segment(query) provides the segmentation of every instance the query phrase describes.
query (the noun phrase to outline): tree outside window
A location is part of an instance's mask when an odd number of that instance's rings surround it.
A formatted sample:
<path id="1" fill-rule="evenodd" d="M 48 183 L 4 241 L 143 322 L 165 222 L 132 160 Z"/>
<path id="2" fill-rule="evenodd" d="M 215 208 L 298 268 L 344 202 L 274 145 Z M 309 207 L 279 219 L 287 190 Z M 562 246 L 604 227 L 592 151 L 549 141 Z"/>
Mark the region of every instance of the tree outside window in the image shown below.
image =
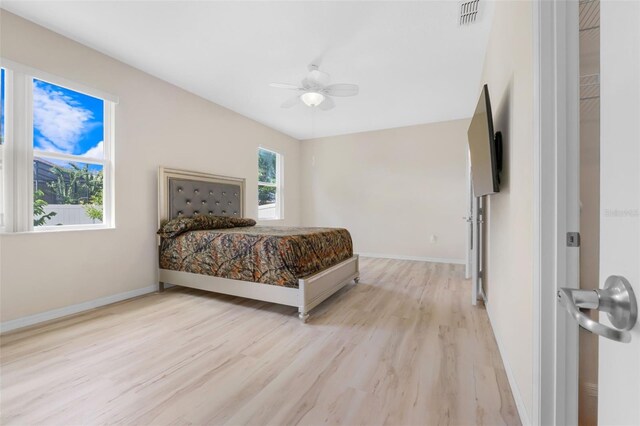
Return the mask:
<path id="1" fill-rule="evenodd" d="M 274 219 L 279 219 L 282 217 L 281 210 L 282 201 L 281 186 L 281 180 L 282 156 L 276 152 L 260 148 L 258 151 L 258 218 L 263 220 Z"/>

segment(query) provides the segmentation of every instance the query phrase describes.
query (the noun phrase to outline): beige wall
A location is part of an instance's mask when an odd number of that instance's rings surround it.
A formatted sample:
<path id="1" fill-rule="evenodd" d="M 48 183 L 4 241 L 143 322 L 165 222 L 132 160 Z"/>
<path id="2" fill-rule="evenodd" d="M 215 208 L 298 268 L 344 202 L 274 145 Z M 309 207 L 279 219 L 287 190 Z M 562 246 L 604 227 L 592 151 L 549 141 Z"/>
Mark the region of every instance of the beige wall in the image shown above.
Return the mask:
<path id="1" fill-rule="evenodd" d="M 465 256 L 465 223 L 462 219 L 466 212 L 466 185 L 467 131 L 469 119 L 452 121 L 302 141 L 302 166 L 304 170 L 301 190 L 303 224 L 311 226 L 335 226 L 346 227 L 351 231 L 356 251 L 361 253 L 407 257 L 456 260 L 462 262 Z"/>
<path id="2" fill-rule="evenodd" d="M 500 346 L 505 366 L 509 369 L 513 381 L 512 386 L 516 400 L 525 411 L 522 421 L 527 423 L 531 418 L 533 399 L 533 372 L 532 343 L 533 321 L 532 313 L 533 283 L 532 244 L 533 160 L 533 66 L 532 3 L 528 1 L 504 1 L 495 3 L 495 14 L 485 60 L 482 82 L 488 84 L 492 105 L 495 129 L 503 132 L 504 158 L 501 192 L 488 197 L 486 280 L 485 285 L 488 298 L 487 308 L 495 334 Z"/>
<path id="3" fill-rule="evenodd" d="M 156 170 L 160 165 L 247 178 L 247 215 L 255 218 L 257 213 L 257 150 L 260 144 L 285 155 L 285 177 L 286 195 L 284 224 L 299 224 L 299 168 L 300 142 L 104 55 L 2 10 L 0 26 L 0 54 L 6 58 L 118 96 L 120 101 L 116 109 L 116 156 L 115 160 L 116 200 L 116 230 L 37 233 L 0 236 L 0 262 L 1 322 L 99 298 L 147 287 L 156 284 L 156 257 L 155 236 L 157 216 Z"/>

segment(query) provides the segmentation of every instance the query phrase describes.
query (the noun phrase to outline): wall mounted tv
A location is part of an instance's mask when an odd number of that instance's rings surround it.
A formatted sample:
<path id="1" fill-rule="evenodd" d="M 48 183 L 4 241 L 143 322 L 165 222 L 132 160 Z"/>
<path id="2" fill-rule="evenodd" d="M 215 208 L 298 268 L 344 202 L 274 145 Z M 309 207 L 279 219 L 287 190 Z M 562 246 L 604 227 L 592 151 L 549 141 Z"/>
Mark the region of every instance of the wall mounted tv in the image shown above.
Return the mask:
<path id="1" fill-rule="evenodd" d="M 468 140 L 470 156 L 472 185 L 475 197 L 479 197 L 500 192 L 500 172 L 502 168 L 502 140 L 500 132 L 494 133 L 491 107 L 488 87 L 485 83 L 483 88 L 468 130 Z"/>

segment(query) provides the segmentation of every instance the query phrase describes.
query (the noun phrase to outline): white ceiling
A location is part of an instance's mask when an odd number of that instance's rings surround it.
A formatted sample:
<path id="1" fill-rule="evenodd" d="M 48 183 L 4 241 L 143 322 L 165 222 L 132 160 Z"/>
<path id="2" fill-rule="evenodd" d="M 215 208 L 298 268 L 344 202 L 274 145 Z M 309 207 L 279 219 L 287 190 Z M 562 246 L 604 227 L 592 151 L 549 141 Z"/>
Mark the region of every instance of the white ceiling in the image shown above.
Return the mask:
<path id="1" fill-rule="evenodd" d="M 483 0 L 479 22 L 462 28 L 457 23 L 459 1 L 401 2 L 227 2 L 155 1 L 139 2 L 3 1 L 3 8 L 98 50 L 135 67 L 296 138 L 303 139 L 471 117 L 479 93 L 480 79 L 492 16 L 492 3 Z M 322 70 L 330 74 L 333 82 L 357 83 L 361 94 L 352 98 L 335 98 L 336 106 L 332 111 L 318 111 L 301 105 L 290 109 L 280 109 L 280 104 L 291 96 L 293 92 L 268 87 L 269 82 L 298 82 L 305 76 L 307 63 L 320 58 Z"/>

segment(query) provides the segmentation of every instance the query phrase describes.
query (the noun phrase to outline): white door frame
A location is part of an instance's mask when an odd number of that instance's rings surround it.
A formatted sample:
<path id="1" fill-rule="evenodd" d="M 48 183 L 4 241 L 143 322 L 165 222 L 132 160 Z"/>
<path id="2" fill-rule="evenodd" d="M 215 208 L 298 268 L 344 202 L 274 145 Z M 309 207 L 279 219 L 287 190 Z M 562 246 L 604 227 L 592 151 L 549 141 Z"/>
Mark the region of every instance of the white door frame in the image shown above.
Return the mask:
<path id="1" fill-rule="evenodd" d="M 578 0 L 573 0 L 533 1 L 534 85 L 534 203 L 534 242 L 533 312 L 534 328 L 533 403 L 532 424 L 557 425 L 577 425 L 578 365 L 578 329 L 556 302 L 556 295 L 558 287 L 579 287 L 579 249 L 566 247 L 566 231 L 579 231 L 579 103 Z"/>

